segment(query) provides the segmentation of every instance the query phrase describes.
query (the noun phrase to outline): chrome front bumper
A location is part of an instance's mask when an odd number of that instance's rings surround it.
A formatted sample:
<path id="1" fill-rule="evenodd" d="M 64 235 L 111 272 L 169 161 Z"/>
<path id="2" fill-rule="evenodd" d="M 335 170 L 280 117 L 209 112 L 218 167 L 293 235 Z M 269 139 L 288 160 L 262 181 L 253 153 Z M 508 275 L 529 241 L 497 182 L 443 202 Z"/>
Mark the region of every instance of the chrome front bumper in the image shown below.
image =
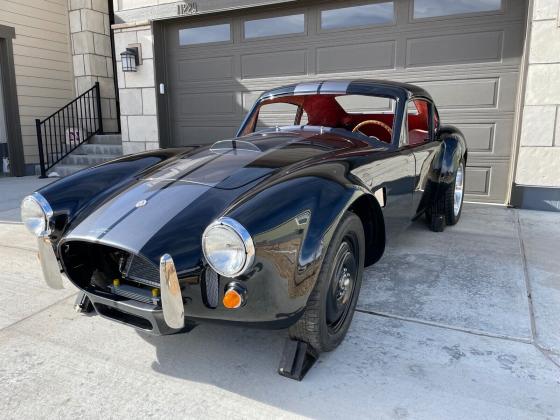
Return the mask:
<path id="1" fill-rule="evenodd" d="M 117 301 L 90 293 L 84 292 L 93 305 L 96 312 L 101 316 L 112 320 L 150 333 L 156 335 L 166 335 L 180 332 L 182 328 L 171 328 L 166 321 L 163 309 L 154 309 L 153 305 L 131 300 Z"/>
<path id="2" fill-rule="evenodd" d="M 166 254 L 161 257 L 160 264 L 160 289 L 162 309 L 156 309 L 151 305 L 133 300 L 121 301 L 116 301 L 87 292 L 85 292 L 99 314 L 117 321 L 159 334 L 167 334 L 179 331 L 185 327 L 185 316 L 183 300 L 175 266 L 171 256 Z M 44 280 L 48 286 L 54 289 L 63 289 L 63 283 L 60 266 L 48 234 L 44 233 L 38 237 L 38 256 L 41 266 Z"/>

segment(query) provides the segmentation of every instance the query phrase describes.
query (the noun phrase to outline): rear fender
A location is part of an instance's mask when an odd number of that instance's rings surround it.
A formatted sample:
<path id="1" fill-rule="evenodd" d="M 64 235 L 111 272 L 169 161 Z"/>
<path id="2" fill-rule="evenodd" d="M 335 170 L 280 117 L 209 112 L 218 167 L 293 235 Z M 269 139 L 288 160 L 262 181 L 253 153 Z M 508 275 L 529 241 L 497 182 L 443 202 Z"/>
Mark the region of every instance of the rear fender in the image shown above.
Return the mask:
<path id="1" fill-rule="evenodd" d="M 437 197 L 444 195 L 447 189 L 451 186 L 454 181 L 456 171 L 462 159 L 466 161 L 466 151 L 467 153 L 466 143 L 463 134 L 456 127 L 450 126 L 444 126 L 437 132 L 437 138 L 441 143 L 440 149 L 433 161 L 431 173 L 429 181 L 432 185 L 426 186 Z"/>

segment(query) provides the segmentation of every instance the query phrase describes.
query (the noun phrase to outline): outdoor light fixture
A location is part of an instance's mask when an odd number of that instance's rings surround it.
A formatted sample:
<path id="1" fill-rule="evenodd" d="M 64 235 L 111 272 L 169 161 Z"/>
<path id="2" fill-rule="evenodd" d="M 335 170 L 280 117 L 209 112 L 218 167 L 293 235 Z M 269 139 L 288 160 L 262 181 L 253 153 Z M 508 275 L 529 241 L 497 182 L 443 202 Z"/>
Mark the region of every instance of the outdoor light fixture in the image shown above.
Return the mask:
<path id="1" fill-rule="evenodd" d="M 122 72 L 137 72 L 137 66 L 142 65 L 141 48 L 140 44 L 132 44 L 127 47 L 125 51 L 121 53 L 122 67 Z"/>

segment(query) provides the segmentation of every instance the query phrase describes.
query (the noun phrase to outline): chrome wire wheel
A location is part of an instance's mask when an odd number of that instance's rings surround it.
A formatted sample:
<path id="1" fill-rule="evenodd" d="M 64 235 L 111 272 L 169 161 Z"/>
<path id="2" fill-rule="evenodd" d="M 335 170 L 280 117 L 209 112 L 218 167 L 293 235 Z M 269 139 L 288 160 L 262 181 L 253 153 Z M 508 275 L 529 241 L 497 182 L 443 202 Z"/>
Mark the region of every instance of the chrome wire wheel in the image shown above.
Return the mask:
<path id="1" fill-rule="evenodd" d="M 464 190 L 464 164 L 461 162 L 457 170 L 456 174 L 454 192 L 454 216 L 457 217 L 461 210 L 463 200 Z"/>

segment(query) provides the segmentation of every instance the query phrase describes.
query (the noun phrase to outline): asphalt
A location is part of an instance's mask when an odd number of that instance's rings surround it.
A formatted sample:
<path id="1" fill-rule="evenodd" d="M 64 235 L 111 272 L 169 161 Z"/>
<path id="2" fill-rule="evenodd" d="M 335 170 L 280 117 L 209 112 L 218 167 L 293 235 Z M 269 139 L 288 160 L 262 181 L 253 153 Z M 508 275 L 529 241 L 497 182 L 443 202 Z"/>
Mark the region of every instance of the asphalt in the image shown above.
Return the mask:
<path id="1" fill-rule="evenodd" d="M 0 289 L 5 294 L 0 310 L 0 412 L 3 418 L 159 418 L 169 416 L 195 418 L 316 418 L 473 419 L 541 419 L 560 418 L 560 214 L 517 210 L 492 206 L 466 205 L 460 224 L 440 234 L 430 232 L 421 222 L 414 223 L 404 234 L 394 240 L 379 263 L 366 270 L 358 309 L 345 342 L 334 352 L 323 355 L 301 384 L 275 374 L 286 333 L 210 324 L 199 326 L 188 334 L 156 338 L 95 316 L 78 315 L 72 309 L 76 291 L 70 284 L 64 291 L 49 290 L 41 280 L 34 239 L 17 223 L 19 200 L 46 180 L 26 179 L 0 180 Z"/>

